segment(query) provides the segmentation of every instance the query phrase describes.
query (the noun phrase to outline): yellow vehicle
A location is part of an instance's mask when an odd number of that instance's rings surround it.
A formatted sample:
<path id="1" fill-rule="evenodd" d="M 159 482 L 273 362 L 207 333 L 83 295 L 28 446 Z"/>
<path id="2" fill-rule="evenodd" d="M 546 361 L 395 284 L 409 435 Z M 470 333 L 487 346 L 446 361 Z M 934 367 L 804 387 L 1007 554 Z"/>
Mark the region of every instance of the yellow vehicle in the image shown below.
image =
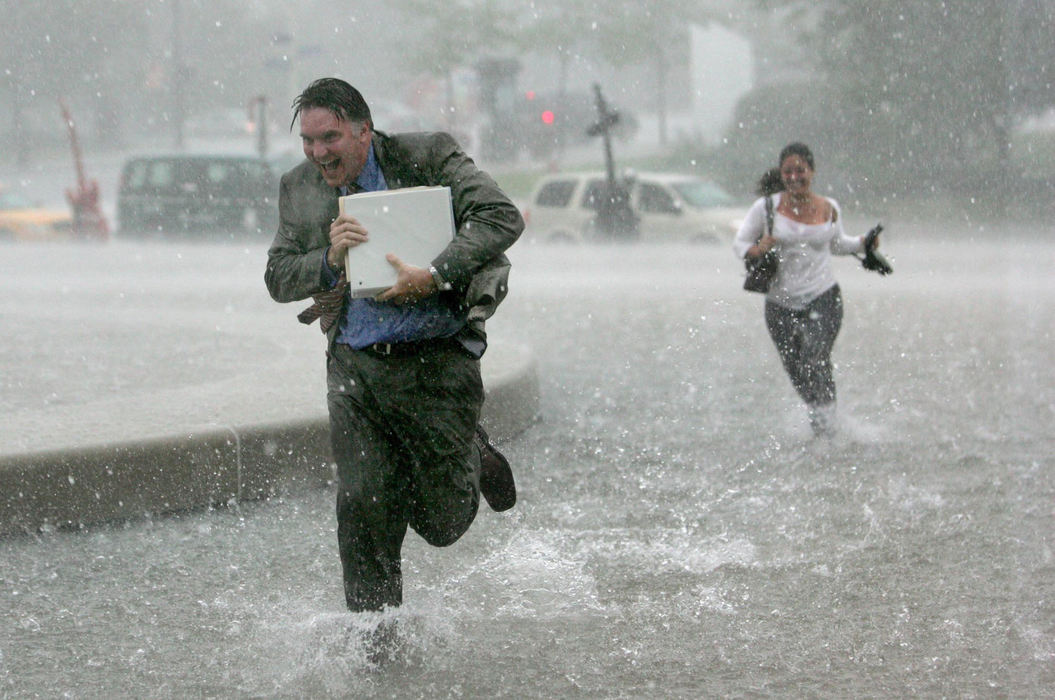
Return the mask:
<path id="1" fill-rule="evenodd" d="M 0 188 L 0 241 L 12 240 L 23 241 L 65 240 L 72 237 L 72 216 L 69 211 L 37 207 L 20 193 Z"/>

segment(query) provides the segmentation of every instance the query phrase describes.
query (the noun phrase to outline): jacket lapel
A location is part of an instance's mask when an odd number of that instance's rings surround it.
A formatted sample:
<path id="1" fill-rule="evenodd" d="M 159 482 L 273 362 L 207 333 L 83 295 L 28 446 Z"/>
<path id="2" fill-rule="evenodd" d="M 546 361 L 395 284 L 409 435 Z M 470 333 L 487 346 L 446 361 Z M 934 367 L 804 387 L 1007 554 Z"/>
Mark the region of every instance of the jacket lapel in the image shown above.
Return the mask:
<path id="1" fill-rule="evenodd" d="M 400 159 L 390 152 L 394 147 L 388 135 L 383 132 L 375 131 L 373 141 L 375 156 L 389 189 L 398 189 L 408 186 Z"/>

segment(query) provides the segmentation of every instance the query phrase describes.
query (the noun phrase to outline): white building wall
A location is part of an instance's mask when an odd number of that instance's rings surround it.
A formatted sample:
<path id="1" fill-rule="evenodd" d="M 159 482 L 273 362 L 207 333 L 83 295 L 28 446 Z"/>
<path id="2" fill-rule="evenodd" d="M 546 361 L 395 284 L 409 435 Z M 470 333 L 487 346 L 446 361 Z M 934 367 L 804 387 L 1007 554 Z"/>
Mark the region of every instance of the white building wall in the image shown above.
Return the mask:
<path id="1" fill-rule="evenodd" d="M 731 122 L 737 102 L 742 96 L 752 88 L 754 79 L 754 62 L 751 45 L 747 39 L 720 25 L 712 24 L 706 27 L 693 26 L 691 36 L 691 48 L 690 75 L 692 98 L 692 120 L 694 136 L 708 143 L 717 143 Z"/>

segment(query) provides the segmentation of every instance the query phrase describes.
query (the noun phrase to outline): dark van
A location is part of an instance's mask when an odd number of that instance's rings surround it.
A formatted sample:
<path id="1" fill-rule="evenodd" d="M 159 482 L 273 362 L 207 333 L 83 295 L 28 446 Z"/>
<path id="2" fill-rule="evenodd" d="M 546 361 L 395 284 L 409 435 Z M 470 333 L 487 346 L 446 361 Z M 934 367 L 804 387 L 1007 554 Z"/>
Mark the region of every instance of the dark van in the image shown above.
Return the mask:
<path id="1" fill-rule="evenodd" d="M 278 182 L 268 162 L 253 156 L 229 155 L 180 154 L 143 156 L 128 159 L 123 168 L 118 192 L 117 211 L 120 233 L 127 237 L 139 236 L 154 237 L 166 234 L 191 234 L 212 237 L 216 234 L 252 234 L 273 235 L 277 222 Z"/>

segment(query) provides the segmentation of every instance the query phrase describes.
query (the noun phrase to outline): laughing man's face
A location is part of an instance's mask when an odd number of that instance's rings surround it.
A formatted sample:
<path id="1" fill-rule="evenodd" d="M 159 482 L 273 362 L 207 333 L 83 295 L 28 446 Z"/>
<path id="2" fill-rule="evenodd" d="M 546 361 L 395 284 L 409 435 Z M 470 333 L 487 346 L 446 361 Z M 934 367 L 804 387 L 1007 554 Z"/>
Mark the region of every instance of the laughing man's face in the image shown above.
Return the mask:
<path id="1" fill-rule="evenodd" d="M 328 185 L 335 187 L 352 184 L 360 174 L 368 158 L 372 134 L 369 124 L 364 122 L 356 122 L 340 119 L 331 110 L 320 107 L 312 107 L 301 112 L 299 116 L 301 129 L 300 133 L 305 157 L 315 165 Z"/>

